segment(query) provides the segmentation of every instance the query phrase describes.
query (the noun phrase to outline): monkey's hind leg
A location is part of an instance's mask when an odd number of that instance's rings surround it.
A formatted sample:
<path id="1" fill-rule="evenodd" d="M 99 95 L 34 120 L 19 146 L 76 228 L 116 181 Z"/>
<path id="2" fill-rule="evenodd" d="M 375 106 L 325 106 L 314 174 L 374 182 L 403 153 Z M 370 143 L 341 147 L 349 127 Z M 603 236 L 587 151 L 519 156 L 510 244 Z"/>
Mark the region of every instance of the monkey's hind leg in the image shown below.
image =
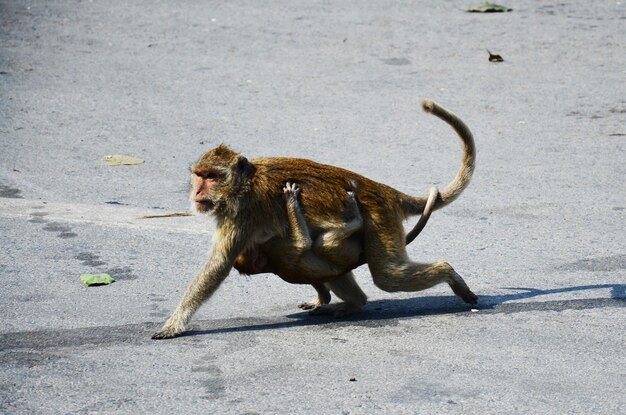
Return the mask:
<path id="1" fill-rule="evenodd" d="M 316 284 L 311 284 L 317 292 L 318 296 L 315 300 L 309 302 L 301 303 L 298 307 L 304 310 L 310 310 L 319 307 L 324 304 L 328 304 L 331 299 L 331 295 L 329 289 L 323 284 Z"/>
<path id="2" fill-rule="evenodd" d="M 375 270 L 375 267 L 370 267 L 375 285 L 381 289 L 388 292 L 410 292 L 423 290 L 444 282 L 448 284 L 454 293 L 461 298 L 465 302 L 471 304 L 477 304 L 477 297 L 469 288 L 461 276 L 446 262 L 440 261 L 430 264 L 424 264 L 411 262 L 407 258 L 407 261 L 399 264 L 387 264 L 385 271 Z"/>
<path id="3" fill-rule="evenodd" d="M 343 303 L 321 305 L 310 312 L 311 315 L 332 315 L 338 318 L 360 311 L 367 301 L 367 297 L 355 281 L 353 272 L 349 272 L 332 281 L 325 283 L 326 287 L 330 289 L 336 296 L 344 301 Z"/>
<path id="4" fill-rule="evenodd" d="M 477 297 L 469 288 L 463 279 L 448 263 L 441 261 L 430 264 L 412 262 L 407 256 L 405 248 L 402 224 L 398 221 L 387 221 L 387 236 L 379 235 L 374 232 L 369 232 L 365 245 L 365 251 L 370 269 L 375 285 L 386 292 L 410 292 L 423 290 L 445 282 L 450 286 L 454 293 L 470 304 L 477 304 Z"/>

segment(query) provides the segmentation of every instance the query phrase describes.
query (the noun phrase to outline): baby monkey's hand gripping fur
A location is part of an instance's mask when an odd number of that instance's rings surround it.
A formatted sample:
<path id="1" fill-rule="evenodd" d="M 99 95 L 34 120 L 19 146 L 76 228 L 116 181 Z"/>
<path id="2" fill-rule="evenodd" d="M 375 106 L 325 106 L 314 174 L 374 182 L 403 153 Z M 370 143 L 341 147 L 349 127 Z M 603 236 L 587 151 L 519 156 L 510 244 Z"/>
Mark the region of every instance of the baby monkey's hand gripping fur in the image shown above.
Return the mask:
<path id="1" fill-rule="evenodd" d="M 287 282 L 326 286 L 345 302 L 324 311 L 340 314 L 360 309 L 367 299 L 354 280 L 351 270 L 363 263 L 367 263 L 376 286 L 386 291 L 419 291 L 445 281 L 464 301 L 474 304 L 477 298 L 450 265 L 444 262 L 429 264 L 411 262 L 406 253 L 405 244 L 414 238 L 431 211 L 441 208 L 456 199 L 469 183 L 475 165 L 475 149 L 472 135 L 466 125 L 455 115 L 431 101 L 423 101 L 423 108 L 452 126 L 461 139 L 463 146 L 462 164 L 453 181 L 434 196 L 413 197 L 350 171 L 301 159 L 277 158 L 262 158 L 251 161 L 222 145 L 206 153 L 192 168 L 191 198 L 197 211 L 211 214 L 216 218 L 217 226 L 210 258 L 192 282 L 175 311 L 154 338 L 170 338 L 181 334 L 194 313 L 218 288 L 234 265 L 244 273 L 250 257 L 258 249 L 265 255 L 266 264 L 261 264 L 262 272 L 274 272 Z M 286 203 L 283 198 L 283 187 L 286 182 L 296 183 L 303 188 L 298 199 L 313 245 L 296 265 L 285 261 L 285 257 L 300 249 L 293 242 Z M 347 210 L 345 194 L 347 189 L 354 189 L 362 222 L 359 228 L 337 247 L 325 252 L 323 242 L 317 252 L 317 237 L 333 230 L 328 224 L 346 225 L 349 221 L 341 219 Z M 425 214 L 413 230 L 406 235 L 402 223 L 407 216 Z M 334 256 L 338 251 L 357 246 L 360 255 Z M 426 207 L 434 199 L 429 211 Z"/>

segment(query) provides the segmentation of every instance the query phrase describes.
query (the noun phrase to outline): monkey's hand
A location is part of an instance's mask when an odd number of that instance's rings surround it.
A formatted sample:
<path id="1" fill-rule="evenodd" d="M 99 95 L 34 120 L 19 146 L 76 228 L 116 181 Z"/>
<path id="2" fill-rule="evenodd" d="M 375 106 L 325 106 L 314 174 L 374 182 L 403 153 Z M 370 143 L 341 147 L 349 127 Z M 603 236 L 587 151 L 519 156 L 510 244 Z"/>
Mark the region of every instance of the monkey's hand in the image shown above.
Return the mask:
<path id="1" fill-rule="evenodd" d="M 289 202 L 296 202 L 301 189 L 300 189 L 296 183 L 293 183 L 287 182 L 283 189 L 285 199 Z"/>
<path id="2" fill-rule="evenodd" d="M 185 330 L 185 324 L 177 319 L 177 314 L 175 313 L 163 326 L 160 331 L 159 331 L 152 336 L 152 339 L 158 340 L 175 338 L 181 335 Z"/>
<path id="3" fill-rule="evenodd" d="M 151 338 L 155 340 L 159 340 L 175 338 L 176 337 L 180 335 L 167 330 L 162 330 L 152 335 L 152 337 Z"/>
<path id="4" fill-rule="evenodd" d="M 169 339 L 174 338 L 179 336 L 183 333 L 171 328 L 165 328 L 165 327 L 159 331 L 152 336 L 151 338 L 155 340 Z"/>

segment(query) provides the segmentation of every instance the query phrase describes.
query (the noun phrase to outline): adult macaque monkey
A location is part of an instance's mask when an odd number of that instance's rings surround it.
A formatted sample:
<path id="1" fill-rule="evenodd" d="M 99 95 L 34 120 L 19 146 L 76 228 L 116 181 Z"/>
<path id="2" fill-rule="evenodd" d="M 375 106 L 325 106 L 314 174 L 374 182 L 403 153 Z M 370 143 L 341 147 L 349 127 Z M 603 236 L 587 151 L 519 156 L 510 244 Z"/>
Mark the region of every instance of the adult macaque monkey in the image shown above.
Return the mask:
<path id="1" fill-rule="evenodd" d="M 313 284 L 322 298 L 330 289 L 345 303 L 320 305 L 319 310 L 339 315 L 358 310 L 366 303 L 366 297 L 354 280 L 351 270 L 364 263 L 368 263 L 375 285 L 386 291 L 419 291 L 444 282 L 467 303 L 475 304 L 478 298 L 447 262 L 437 262 L 429 264 L 412 262 L 407 255 L 405 245 L 416 236 L 424 221 L 418 222 L 413 230 L 406 236 L 402 222 L 409 216 L 424 213 L 429 197 L 413 197 L 351 171 L 302 159 L 282 158 L 260 158 L 251 161 L 222 145 L 204 154 L 192 167 L 191 199 L 199 212 L 211 214 L 216 218 L 217 226 L 210 258 L 194 279 L 173 314 L 153 339 L 171 338 L 181 334 L 194 313 L 217 289 L 235 265 L 241 270 L 260 256 L 266 262 L 255 269 L 277 274 L 287 282 Z M 361 225 L 337 249 L 356 246 L 359 254 L 341 257 L 332 253 L 310 268 L 306 254 L 295 264 L 284 260 L 295 247 L 283 193 L 287 182 L 296 183 L 302 190 L 299 195 L 299 205 L 312 240 L 328 231 L 330 224 L 346 224 L 346 192 L 353 192 L 356 199 Z M 475 163 L 475 148 L 471 132 L 460 118 L 428 99 L 422 103 L 423 108 L 452 126 L 460 137 L 463 145 L 462 164 L 454 180 L 433 198 L 434 204 L 428 212 L 439 209 L 456 199 L 469 184 Z"/>

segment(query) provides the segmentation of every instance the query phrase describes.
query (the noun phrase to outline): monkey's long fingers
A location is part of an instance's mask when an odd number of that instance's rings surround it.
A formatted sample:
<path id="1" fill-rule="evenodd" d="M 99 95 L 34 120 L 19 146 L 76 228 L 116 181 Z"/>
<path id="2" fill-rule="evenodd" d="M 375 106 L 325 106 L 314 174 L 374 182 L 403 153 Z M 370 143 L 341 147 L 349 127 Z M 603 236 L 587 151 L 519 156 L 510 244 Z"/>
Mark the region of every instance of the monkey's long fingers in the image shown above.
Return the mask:
<path id="1" fill-rule="evenodd" d="M 298 193 L 299 195 L 300 189 L 296 183 L 293 183 L 287 182 L 283 189 L 283 190 L 286 195 L 291 194 L 295 194 L 297 197 Z"/>
<path id="2" fill-rule="evenodd" d="M 172 338 L 177 337 L 181 335 L 181 333 L 175 333 L 171 331 L 164 329 L 154 334 L 151 338 L 155 340 L 171 339 Z"/>

